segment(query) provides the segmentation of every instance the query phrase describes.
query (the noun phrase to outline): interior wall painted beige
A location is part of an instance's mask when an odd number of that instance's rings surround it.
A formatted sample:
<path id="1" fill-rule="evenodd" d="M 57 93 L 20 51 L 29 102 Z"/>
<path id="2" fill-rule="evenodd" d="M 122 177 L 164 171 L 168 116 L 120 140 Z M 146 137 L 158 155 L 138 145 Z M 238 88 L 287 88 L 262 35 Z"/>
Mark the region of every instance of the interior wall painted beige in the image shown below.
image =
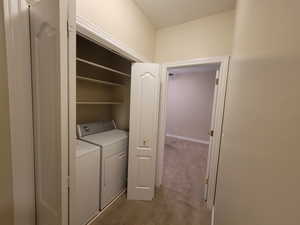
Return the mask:
<path id="1" fill-rule="evenodd" d="M 77 15 L 100 27 L 105 31 L 113 36 L 114 39 L 119 41 L 123 44 L 136 51 L 140 55 L 153 61 L 155 42 L 155 31 L 154 27 L 132 0 L 111 0 L 107 1 L 103 0 L 89 0 L 87 5 L 86 0 L 77 0 Z"/>
<path id="2" fill-rule="evenodd" d="M 156 43 L 155 62 L 159 63 L 177 61 L 196 58 L 203 58 L 208 57 L 230 55 L 232 50 L 233 34 L 234 29 L 235 11 L 233 10 L 222 13 L 202 18 L 182 24 L 157 30 L 156 35 Z"/>
<path id="3" fill-rule="evenodd" d="M 10 142 L 9 112 L 8 87 L 6 56 L 5 40 L 4 25 L 3 4 L 3 0 L 0 3 L 0 116 L 0 167 L 0 218 L 1 224 L 12 225 L 13 223 L 13 208 L 12 185 L 12 167 L 11 163 Z"/>
<path id="4" fill-rule="evenodd" d="M 299 86 L 300 82 L 300 41 L 299 18 L 300 2 L 293 0 L 274 0 L 270 1 L 252 0 L 241 0 L 238 5 L 234 48 L 225 110 L 224 127 L 224 136 L 222 140 L 216 200 L 215 225 L 298 225 L 300 220 L 299 208 L 300 202 L 300 174 L 300 141 L 300 106 L 299 102 L 300 96 Z"/>
<path id="5" fill-rule="evenodd" d="M 216 72 L 214 71 L 199 72 L 179 74 L 169 77 L 168 86 L 167 120 L 167 127 L 166 125 L 167 134 L 185 137 L 203 141 L 209 141 L 208 131 L 210 130 L 213 98 Z"/>

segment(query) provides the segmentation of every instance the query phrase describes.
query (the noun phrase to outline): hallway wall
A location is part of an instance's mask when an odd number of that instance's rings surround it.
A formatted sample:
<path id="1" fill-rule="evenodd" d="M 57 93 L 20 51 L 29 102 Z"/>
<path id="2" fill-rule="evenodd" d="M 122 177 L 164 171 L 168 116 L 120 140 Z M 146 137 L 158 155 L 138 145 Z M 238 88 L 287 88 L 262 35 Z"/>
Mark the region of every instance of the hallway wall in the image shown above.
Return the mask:
<path id="1" fill-rule="evenodd" d="M 160 29 L 156 31 L 156 41 L 155 62 L 161 63 L 191 59 L 196 58 L 204 58 L 209 57 L 230 55 L 232 50 L 233 36 L 234 32 L 235 12 L 234 10 L 225 12 L 202 18 L 182 24 Z"/>
<path id="2" fill-rule="evenodd" d="M 168 88 L 167 118 L 167 134 L 185 137 L 203 141 L 209 141 L 208 131 L 210 130 L 212 108 L 216 71 L 207 71 L 205 72 L 196 72 L 179 74 L 169 77 Z"/>
<path id="3" fill-rule="evenodd" d="M 228 90 L 226 99 L 222 141 L 220 152 L 220 160 L 216 198 L 215 225 L 298 225 L 300 220 L 299 208 L 300 202 L 300 178 L 299 174 L 300 168 L 300 134 L 299 130 L 300 120 L 300 93 L 299 89 L 300 79 L 300 47 L 299 43 L 300 37 L 299 21 L 300 1 L 296 0 L 239 0 L 237 12 L 237 21 L 232 62 L 230 70 Z"/>

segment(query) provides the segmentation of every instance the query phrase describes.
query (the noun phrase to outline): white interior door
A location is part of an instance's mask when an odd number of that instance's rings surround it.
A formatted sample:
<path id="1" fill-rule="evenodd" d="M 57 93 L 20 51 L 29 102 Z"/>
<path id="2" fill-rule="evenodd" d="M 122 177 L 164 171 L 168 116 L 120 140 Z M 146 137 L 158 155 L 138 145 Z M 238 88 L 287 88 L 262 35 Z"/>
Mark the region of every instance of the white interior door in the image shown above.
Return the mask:
<path id="1" fill-rule="evenodd" d="M 205 184 L 204 199 L 206 200 L 208 208 L 212 208 L 214 200 L 215 192 L 216 177 L 214 171 L 216 171 L 218 164 L 218 157 L 215 157 L 219 154 L 218 153 L 217 149 L 219 145 L 216 141 L 216 125 L 218 100 L 219 92 L 219 88 L 220 72 L 221 71 L 217 70 L 216 75 L 216 83 L 214 93 L 212 112 L 211 123 L 211 129 L 209 132 L 210 137 L 209 138 L 208 160 L 207 162 L 206 175 Z"/>
<path id="2" fill-rule="evenodd" d="M 132 67 L 130 114 L 130 125 L 129 148 L 128 182 L 128 199 L 133 200 L 153 200 L 154 195 L 156 164 L 157 142 L 158 126 L 159 97 L 160 87 L 160 67 L 158 64 L 144 63 L 134 63 Z"/>
<path id="3" fill-rule="evenodd" d="M 205 200 L 208 201 L 209 196 L 209 192 L 213 191 L 209 189 L 213 188 L 209 186 L 210 170 L 211 167 L 213 162 L 212 161 L 212 155 L 213 147 L 214 135 L 213 135 L 215 128 L 216 113 L 217 103 L 218 91 L 219 73 L 220 75 L 219 71 L 216 71 L 216 82 L 214 90 L 213 103 L 212 110 L 211 125 L 211 129 L 209 132 L 210 137 L 209 144 L 208 159 L 206 173 L 205 189 L 204 196 Z"/>
<path id="4" fill-rule="evenodd" d="M 37 225 L 68 225 L 68 79 L 68 39 L 67 30 L 68 0 L 42 0 L 40 1 L 28 1 L 33 3 L 30 7 L 30 22 L 32 57 L 32 73 L 34 125 L 36 193 Z"/>

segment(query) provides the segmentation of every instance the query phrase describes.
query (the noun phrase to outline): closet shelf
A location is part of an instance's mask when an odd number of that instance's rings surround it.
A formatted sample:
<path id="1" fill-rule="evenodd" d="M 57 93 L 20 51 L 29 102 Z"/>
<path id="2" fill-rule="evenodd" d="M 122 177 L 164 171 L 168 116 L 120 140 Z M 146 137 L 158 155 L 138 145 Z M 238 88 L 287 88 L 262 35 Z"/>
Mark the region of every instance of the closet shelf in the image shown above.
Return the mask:
<path id="1" fill-rule="evenodd" d="M 119 74 L 123 76 L 127 76 L 125 77 L 130 78 L 130 74 L 125 73 L 111 68 L 105 66 L 92 62 L 91 62 L 87 60 L 82 59 L 77 57 L 77 61 L 85 63 L 99 68 L 103 69 Z"/>
<path id="2" fill-rule="evenodd" d="M 113 105 L 122 104 L 122 102 L 114 102 L 98 101 L 77 101 L 77 105 Z"/>
<path id="3" fill-rule="evenodd" d="M 89 78 L 81 76 L 77 76 L 78 81 L 79 80 L 82 80 L 96 83 L 108 85 L 113 86 L 118 86 L 120 87 L 124 85 L 118 83 L 105 81 L 96 79 Z"/>

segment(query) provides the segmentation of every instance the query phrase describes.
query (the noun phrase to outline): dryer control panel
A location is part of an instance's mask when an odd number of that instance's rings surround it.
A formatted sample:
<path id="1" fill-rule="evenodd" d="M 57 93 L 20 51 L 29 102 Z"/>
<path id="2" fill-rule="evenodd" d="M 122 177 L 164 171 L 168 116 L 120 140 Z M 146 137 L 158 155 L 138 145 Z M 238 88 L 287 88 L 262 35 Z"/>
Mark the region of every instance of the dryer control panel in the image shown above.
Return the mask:
<path id="1" fill-rule="evenodd" d="M 116 125 L 114 121 L 112 120 L 108 121 L 101 121 L 90 123 L 77 124 L 77 134 L 78 138 L 81 138 L 85 136 L 103 132 L 111 130 L 116 129 Z"/>

